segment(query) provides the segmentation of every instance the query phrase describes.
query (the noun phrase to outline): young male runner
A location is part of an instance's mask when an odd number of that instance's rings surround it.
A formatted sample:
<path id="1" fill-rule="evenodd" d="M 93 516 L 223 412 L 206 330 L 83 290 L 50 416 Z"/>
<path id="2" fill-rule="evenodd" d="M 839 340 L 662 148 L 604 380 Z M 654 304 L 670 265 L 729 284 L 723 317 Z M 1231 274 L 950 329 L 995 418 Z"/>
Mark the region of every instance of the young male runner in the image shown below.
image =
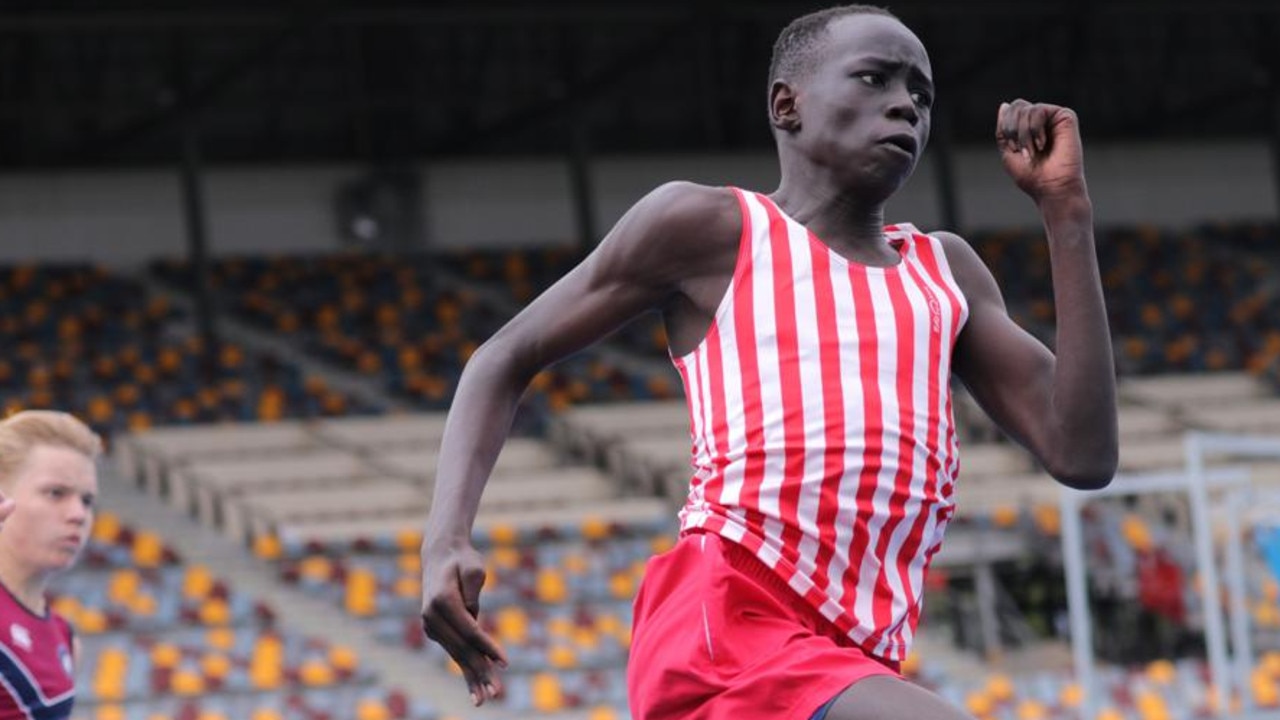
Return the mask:
<path id="1" fill-rule="evenodd" d="M 885 225 L 882 206 L 909 177 L 928 138 L 934 91 L 929 57 L 916 35 L 879 7 L 844 6 L 800 17 L 783 30 L 774 48 L 768 107 L 781 165 L 781 184 L 771 195 L 681 182 L 664 185 L 636 203 L 591 255 L 486 342 L 467 365 L 449 415 L 424 546 L 423 629 L 460 664 L 476 705 L 498 693 L 503 652 L 476 622 L 485 564 L 469 540 L 478 502 L 522 392 L 537 371 L 608 334 L 645 310 L 660 309 L 689 400 L 695 469 L 676 548 L 650 561 L 636 604 L 628 683 L 634 720 L 963 718 L 964 713 L 897 675 L 919 616 L 924 574 L 953 512 L 952 489 L 960 469 L 948 385 L 954 371 L 1003 430 L 1030 449 L 1055 479 L 1077 488 L 1105 486 L 1116 468 L 1117 440 L 1113 361 L 1096 256 L 1076 115 L 1066 108 L 1017 100 L 997 110 L 996 140 L 1005 169 L 1040 210 L 1050 250 L 1058 321 L 1056 355 L 1010 320 L 992 275 L 962 238 L 943 232 L 925 234 L 908 224 Z"/>

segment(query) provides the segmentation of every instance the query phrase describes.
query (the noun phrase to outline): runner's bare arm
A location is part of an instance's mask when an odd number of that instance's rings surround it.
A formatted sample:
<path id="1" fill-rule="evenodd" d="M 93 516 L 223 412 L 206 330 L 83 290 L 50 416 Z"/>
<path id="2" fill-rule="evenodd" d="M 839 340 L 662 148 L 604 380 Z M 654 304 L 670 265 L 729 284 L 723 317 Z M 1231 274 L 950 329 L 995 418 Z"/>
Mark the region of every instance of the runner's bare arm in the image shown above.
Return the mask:
<path id="1" fill-rule="evenodd" d="M 969 245 L 954 235 L 941 233 L 949 261 L 970 305 L 970 316 L 956 347 L 955 370 L 982 406 L 1006 432 L 1030 449 L 1054 478 L 1071 487 L 1094 488 L 1106 485 L 1115 473 L 1118 451 L 1114 362 L 1093 237 L 1092 206 L 1084 180 L 1081 145 L 1075 114 L 1067 108 L 1019 101 L 1001 106 L 996 135 L 1006 170 L 1037 205 L 1043 220 L 1050 252 L 1057 319 L 1056 355 L 1010 319 L 994 278 Z"/>
<path id="2" fill-rule="evenodd" d="M 501 649 L 477 624 L 479 592 L 484 580 L 484 563 L 471 543 L 471 531 L 483 489 L 508 432 L 520 398 L 533 376 L 545 367 L 602 338 L 645 311 L 663 308 L 681 296 L 685 282 L 695 279 L 707 264 L 707 235 L 738 231 L 727 226 L 739 222 L 736 199 L 730 190 L 672 182 L 653 191 L 625 214 L 596 250 L 478 348 L 466 365 L 447 419 L 436 477 L 434 496 L 423 543 L 423 626 L 427 636 L 440 643 L 461 667 L 476 705 L 502 691 L 493 664 L 505 662 Z"/>

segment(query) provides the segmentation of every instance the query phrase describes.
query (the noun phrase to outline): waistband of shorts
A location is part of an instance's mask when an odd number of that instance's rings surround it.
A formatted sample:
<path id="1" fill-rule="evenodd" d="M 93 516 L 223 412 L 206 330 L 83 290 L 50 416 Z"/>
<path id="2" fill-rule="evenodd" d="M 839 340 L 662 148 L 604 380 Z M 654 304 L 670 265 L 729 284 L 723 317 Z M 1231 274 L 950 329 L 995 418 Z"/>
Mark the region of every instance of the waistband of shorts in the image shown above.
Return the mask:
<path id="1" fill-rule="evenodd" d="M 790 606 L 798 606 L 804 609 L 804 619 L 814 626 L 814 630 L 848 641 L 835 625 L 825 619 L 794 589 L 785 581 L 781 575 L 743 545 L 717 533 L 699 528 L 688 531 L 690 535 L 707 535 L 720 540 L 726 559 L 736 571 L 763 586 L 767 588 Z"/>
<path id="2" fill-rule="evenodd" d="M 697 528 L 686 531 L 689 536 L 706 535 L 720 539 L 725 556 L 736 571 L 767 588 L 794 610 L 796 618 L 809 625 L 814 632 L 827 636 L 839 644 L 858 650 L 870 659 L 900 673 L 900 662 L 875 655 L 841 631 L 836 625 L 825 617 L 783 579 L 781 575 L 759 558 L 745 546 L 710 530 Z"/>

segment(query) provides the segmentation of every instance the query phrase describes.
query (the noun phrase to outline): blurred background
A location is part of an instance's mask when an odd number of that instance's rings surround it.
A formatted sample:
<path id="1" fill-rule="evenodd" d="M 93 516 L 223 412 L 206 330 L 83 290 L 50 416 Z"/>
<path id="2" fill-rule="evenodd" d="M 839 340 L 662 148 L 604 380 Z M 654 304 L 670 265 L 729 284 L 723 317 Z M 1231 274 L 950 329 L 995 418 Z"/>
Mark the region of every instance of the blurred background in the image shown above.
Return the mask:
<path id="1" fill-rule="evenodd" d="M 475 536 L 490 564 L 481 618 L 512 655 L 505 702 L 471 710 L 458 672 L 420 636 L 418 555 L 443 420 L 462 366 L 480 342 L 586 254 L 629 205 L 672 178 L 771 191 L 778 173 L 764 108 L 771 43 L 788 20 L 823 5 L 791 2 L 306 2 L 6 0 L 0 7 L 0 383 L 3 412 L 49 407 L 74 411 L 109 440 L 102 513 L 82 566 L 59 581 L 55 605 L 82 635 L 79 720 L 460 720 L 476 718 L 627 719 L 624 676 L 633 596 L 648 557 L 671 546 L 689 472 L 688 413 L 655 316 L 537 376 L 485 497 Z M 1121 380 L 1122 476 L 1184 484 L 1186 432 L 1280 439 L 1280 4 L 1261 1 L 903 1 L 889 5 L 929 47 L 938 91 L 932 141 L 912 180 L 889 207 L 889 220 L 962 232 L 993 269 L 1015 319 L 1050 344 L 1055 326 L 1047 251 L 1033 206 L 1003 175 L 992 140 L 998 103 L 1018 97 L 1070 105 L 1081 115 L 1103 278 Z M 1065 519 L 1057 487 L 1027 453 L 1004 437 L 956 385 L 963 463 L 956 520 L 931 576 L 922 633 L 906 674 L 986 720 L 1186 718 L 1280 706 L 1280 514 L 1262 501 L 1280 475 L 1275 449 L 1213 455 L 1243 477 L 1208 493 L 1213 587 L 1195 553 L 1192 507 L 1181 490 L 1075 498 Z M 1063 523 L 1081 521 L 1097 684 L 1088 714 L 1070 658 Z M 1236 683 L 1210 674 L 1204 632 L 1232 577 L 1244 585 Z M 1236 572 L 1225 568 L 1233 537 L 1245 550 Z"/>

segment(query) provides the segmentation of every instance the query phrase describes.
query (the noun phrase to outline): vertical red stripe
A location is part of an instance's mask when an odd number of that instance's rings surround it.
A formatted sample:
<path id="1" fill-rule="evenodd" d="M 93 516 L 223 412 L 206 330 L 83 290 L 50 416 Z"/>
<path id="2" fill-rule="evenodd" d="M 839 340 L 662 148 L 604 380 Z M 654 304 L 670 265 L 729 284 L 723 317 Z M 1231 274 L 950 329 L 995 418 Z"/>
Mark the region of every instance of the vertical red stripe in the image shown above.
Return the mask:
<path id="1" fill-rule="evenodd" d="M 737 506 L 746 522 L 746 535 L 740 543 L 750 551 L 758 554 L 764 538 L 764 519 L 760 512 L 760 484 L 764 478 L 764 412 L 760 384 L 759 357 L 756 353 L 755 318 L 755 228 L 751 227 L 751 213 L 745 193 L 740 193 L 739 202 L 742 213 L 742 247 L 733 281 L 733 343 L 722 350 L 736 355 L 739 362 L 740 391 L 742 398 L 742 418 L 728 418 L 726 409 L 723 421 L 739 423 L 745 438 L 742 449 L 742 487 Z M 762 201 L 757 193 L 753 196 L 756 202 Z"/>
<path id="2" fill-rule="evenodd" d="M 702 441 L 701 425 L 696 421 L 696 417 L 702 415 L 702 404 L 701 400 L 702 386 L 698 381 L 696 368 L 700 357 L 698 353 L 693 353 L 692 358 L 694 369 L 690 369 L 682 359 L 674 357 L 673 362 L 681 378 L 686 391 L 688 422 L 691 436 L 691 454 L 695 468 L 701 467 L 698 449 Z M 706 480 L 695 471 L 690 481 L 690 494 Z"/>
<path id="3" fill-rule="evenodd" d="M 963 306 L 962 302 L 958 296 L 958 290 L 953 290 L 953 285 L 944 278 L 940 260 L 937 255 L 936 241 L 932 237 L 925 235 L 920 235 L 914 244 L 921 264 L 935 285 L 941 288 L 946 295 L 951 309 L 951 318 L 950 337 L 953 344 L 956 340 L 959 332 Z"/>
<path id="4" fill-rule="evenodd" d="M 917 601 L 919 588 L 910 584 L 908 575 L 911 564 L 917 557 L 924 541 L 924 530 L 937 502 L 937 481 L 941 468 L 938 437 L 940 426 L 937 410 L 941 390 L 938 376 L 941 369 L 941 333 L 933 331 L 933 310 L 928 300 L 934 294 L 914 264 L 909 264 L 907 269 L 919 290 L 925 295 L 927 303 L 930 307 L 928 320 L 930 324 L 928 356 L 929 364 L 927 371 L 927 399 L 929 414 L 928 430 L 926 434 L 926 454 L 925 483 L 920 511 L 914 521 L 910 533 L 897 558 L 897 566 L 907 593 L 906 601 L 911 614 L 904 621 L 909 625 L 914 625 L 920 609 Z M 901 622 L 893 642 L 901 643 Z"/>
<path id="5" fill-rule="evenodd" d="M 765 469 L 763 414 L 755 325 L 754 276 L 756 271 L 769 272 L 770 268 L 756 268 L 757 259 L 753 257 L 751 263 L 741 272 L 735 289 L 734 310 L 735 351 L 739 354 L 741 391 L 743 402 L 743 425 L 745 433 L 745 462 L 742 491 L 739 504 L 745 508 L 754 509 L 759 507 L 759 492 Z"/>
<path id="6" fill-rule="evenodd" d="M 705 453 L 704 433 L 701 431 L 705 418 L 702 398 L 704 390 L 699 368 L 701 361 L 701 353 L 693 353 L 691 357 L 692 363 L 692 368 L 687 367 L 682 361 L 677 360 L 677 368 L 682 378 L 689 397 L 687 404 L 688 425 L 691 438 L 691 453 L 695 462 Z"/>
<path id="7" fill-rule="evenodd" d="M 823 457 L 822 486 L 817 510 L 816 523 L 819 533 L 819 544 L 815 559 L 816 569 L 813 579 L 816 587 L 825 593 L 830 582 L 828 570 L 835 549 L 836 537 L 835 522 L 840 502 L 839 494 L 840 484 L 845 472 L 844 456 L 846 443 L 845 406 L 835 294 L 831 277 L 831 253 L 814 238 L 810 245 L 811 264 L 814 282 L 825 437 Z"/>
<path id="8" fill-rule="evenodd" d="M 725 472 L 729 462 L 728 455 L 730 451 L 728 437 L 730 419 L 727 415 L 726 382 L 722 343 L 717 318 L 713 318 L 705 341 L 707 372 L 709 384 L 710 407 L 706 409 L 709 417 L 714 449 L 711 463 L 713 471 L 712 476 L 706 484 L 705 496 L 708 502 L 718 507 L 722 505 Z M 749 274 L 754 246 L 754 234 L 748 202 L 744 192 L 735 188 L 733 191 L 738 202 L 742 225 L 739 241 L 738 254 L 733 275 L 726 293 L 731 297 L 736 308 L 741 299 L 738 286 L 740 276 Z M 737 355 L 737 347 L 730 347 L 729 351 Z"/>
<path id="9" fill-rule="evenodd" d="M 863 457 L 858 471 L 859 477 L 855 499 L 856 517 L 849 554 L 850 564 L 843 580 L 844 589 L 843 602 L 852 609 L 857 597 L 860 563 L 868 548 L 869 535 L 868 520 L 874 516 L 873 499 L 883 461 L 883 441 L 882 401 L 879 383 L 878 337 L 875 318 L 876 310 L 867 282 L 866 267 L 849 263 L 849 273 L 854 305 L 863 392 Z"/>
<path id="10" fill-rule="evenodd" d="M 949 303 L 951 320 L 949 350 L 954 349 L 961 327 L 961 319 L 964 306 L 958 287 L 944 278 L 940 259 L 937 254 L 940 250 L 939 241 L 924 234 L 922 242 L 916 243 L 918 256 L 922 266 L 937 286 L 943 289 Z M 947 443 L 950 460 L 958 471 L 959 449 L 956 442 L 952 396 L 948 389 L 944 413 L 948 422 L 948 432 Z M 941 496 L 949 501 L 954 491 L 953 483 L 946 483 L 941 489 Z"/>
<path id="11" fill-rule="evenodd" d="M 889 297 L 889 309 L 893 315 L 896 341 L 896 393 L 898 404 L 898 457 L 888 509 L 888 515 L 877 539 L 875 554 L 881 561 L 880 571 L 875 583 L 876 595 L 873 605 L 874 627 L 880 631 L 886 630 L 892 622 L 894 592 L 887 573 L 895 559 L 886 557 L 891 536 L 905 517 L 905 507 L 909 497 L 914 476 L 914 463 L 913 440 L 915 436 L 915 413 L 913 392 L 915 356 L 915 323 L 912 305 L 905 291 L 900 273 L 891 271 L 884 274 Z M 881 638 L 877 635 L 869 640 L 875 642 Z M 903 265 L 910 261 L 904 258 Z"/>
<path id="12" fill-rule="evenodd" d="M 730 419 L 725 413 L 726 422 L 738 421 L 743 430 L 743 467 L 742 488 L 736 508 L 744 518 L 747 531 L 740 544 L 758 556 L 763 543 L 765 518 L 759 511 L 759 491 L 766 471 L 764 445 L 764 415 L 755 324 L 754 276 L 757 270 L 755 236 L 746 195 L 740 193 L 739 200 L 743 216 L 743 243 L 734 279 L 734 340 L 732 350 L 738 357 L 740 390 L 743 404 L 743 417 Z M 759 194 L 752 194 L 757 203 L 765 202 Z M 768 266 L 760 272 L 772 272 Z"/>
<path id="13" fill-rule="evenodd" d="M 805 438 L 803 399 L 796 320 L 795 277 L 791 255 L 790 227 L 771 201 L 764 204 L 769 221 L 773 275 L 774 317 L 777 339 L 778 366 L 781 393 L 784 441 L 784 475 L 779 493 L 779 517 L 783 526 L 781 541 L 785 557 L 791 563 L 797 559 L 801 533 L 799 526 L 799 498 L 804 479 L 806 445 Z"/>
<path id="14" fill-rule="evenodd" d="M 713 446 L 710 450 L 712 475 L 705 483 L 704 496 L 708 502 L 719 506 L 723 501 L 724 474 L 728 461 L 727 454 L 728 420 L 725 409 L 725 397 L 724 372 L 720 333 L 714 321 L 706 339 L 707 393 L 710 399 L 710 408 L 704 408 L 705 418 L 704 431 L 709 424 Z"/>

